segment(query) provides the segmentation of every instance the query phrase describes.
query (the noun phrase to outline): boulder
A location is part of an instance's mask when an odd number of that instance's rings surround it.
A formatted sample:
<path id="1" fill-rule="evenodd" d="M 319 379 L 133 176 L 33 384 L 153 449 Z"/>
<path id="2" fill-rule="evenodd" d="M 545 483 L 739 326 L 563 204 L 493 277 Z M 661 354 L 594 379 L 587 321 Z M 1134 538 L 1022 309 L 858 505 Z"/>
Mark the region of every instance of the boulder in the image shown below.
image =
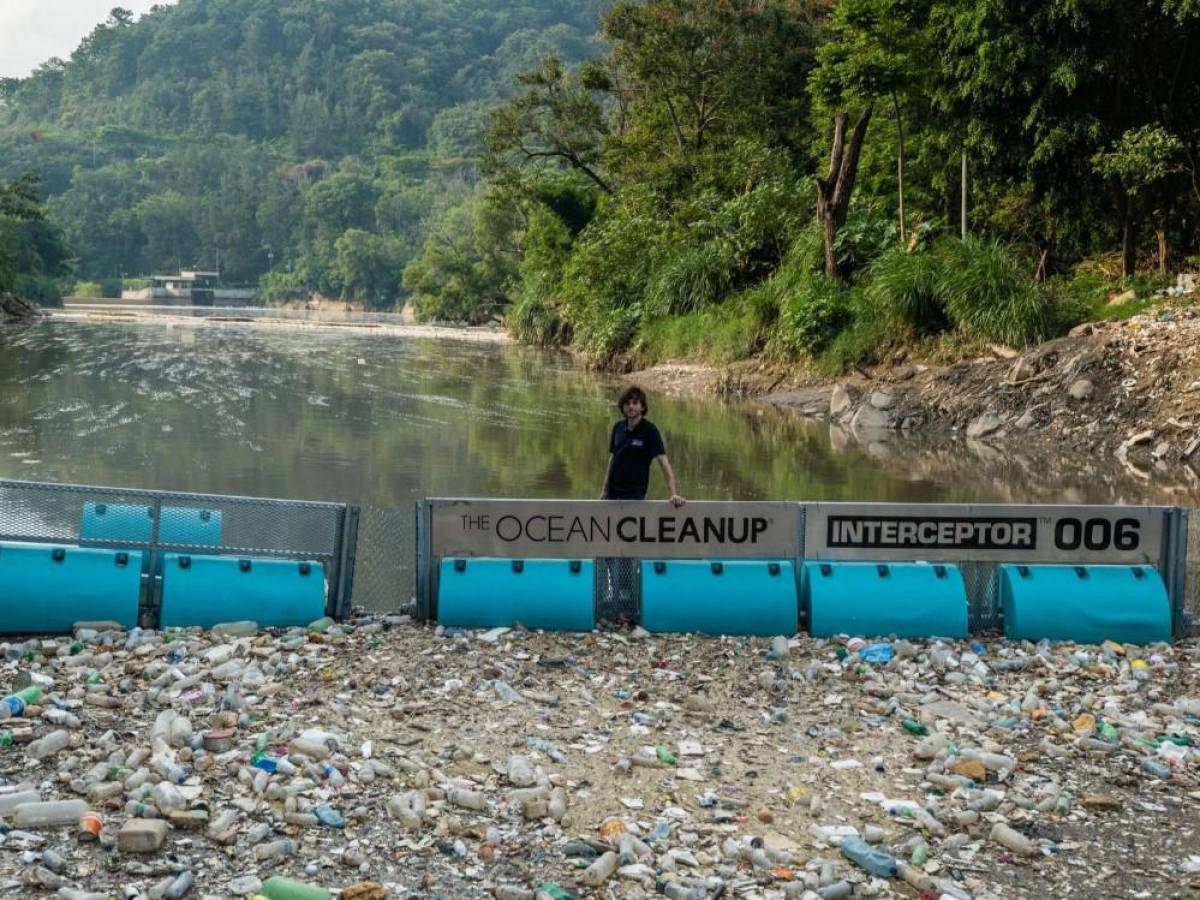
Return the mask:
<path id="1" fill-rule="evenodd" d="M 854 430 L 869 430 L 890 429 L 892 425 L 892 415 L 886 410 L 879 409 L 867 403 L 861 405 L 849 423 Z"/>
<path id="2" fill-rule="evenodd" d="M 829 413 L 832 418 L 839 418 L 845 414 L 851 409 L 853 402 L 852 396 L 845 385 L 839 384 L 834 387 L 830 397 Z"/>
<path id="3" fill-rule="evenodd" d="M 32 321 L 43 317 L 44 315 L 36 304 L 26 301 L 11 294 L 0 294 L 0 324 L 13 324 Z"/>
<path id="4" fill-rule="evenodd" d="M 1081 401 L 1090 399 L 1095 394 L 1095 386 L 1093 382 L 1085 378 L 1081 378 L 1073 382 L 1068 389 L 1069 396 L 1076 400 Z"/>
<path id="5" fill-rule="evenodd" d="M 981 415 L 972 421 L 967 427 L 966 434 L 967 438 L 976 439 L 990 434 L 1001 428 L 1004 423 L 996 414 L 988 412 Z"/>
<path id="6" fill-rule="evenodd" d="M 1023 382 L 1033 377 L 1036 373 L 1036 369 L 1032 362 L 1026 357 L 1021 357 L 1015 361 L 1009 371 L 1008 380 L 1011 382 Z"/>
<path id="7" fill-rule="evenodd" d="M 875 391 L 870 396 L 870 403 L 876 410 L 889 410 L 895 405 L 895 399 L 894 395 L 880 391 Z"/>

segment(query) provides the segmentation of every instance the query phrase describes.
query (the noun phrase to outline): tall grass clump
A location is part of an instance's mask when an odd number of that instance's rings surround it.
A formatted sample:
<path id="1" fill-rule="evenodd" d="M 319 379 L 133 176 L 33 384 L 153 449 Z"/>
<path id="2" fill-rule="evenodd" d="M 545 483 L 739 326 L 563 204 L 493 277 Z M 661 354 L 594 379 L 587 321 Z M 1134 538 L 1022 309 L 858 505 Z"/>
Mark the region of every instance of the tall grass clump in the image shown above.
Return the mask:
<path id="1" fill-rule="evenodd" d="M 920 335 L 930 334 L 946 330 L 951 324 L 942 298 L 938 292 L 940 257 L 930 251 L 906 252 L 901 246 L 893 246 L 882 254 L 867 270 L 866 299 L 878 310 L 913 328 Z"/>
<path id="2" fill-rule="evenodd" d="M 718 302 L 730 290 L 736 274 L 737 262 L 732 244 L 722 240 L 711 240 L 701 244 L 671 243 L 666 245 L 646 291 L 645 308 L 648 313 L 661 316 L 687 313 Z"/>
<path id="3" fill-rule="evenodd" d="M 821 352 L 854 318 L 850 288 L 818 272 L 799 277 L 795 283 L 781 286 L 782 293 L 778 323 L 771 340 L 771 354 L 782 357 L 813 356 Z"/>
<path id="4" fill-rule="evenodd" d="M 1052 308 L 1045 295 L 1032 283 L 1028 274 L 1020 270 L 1006 248 L 997 241 L 942 239 L 933 250 L 937 257 L 935 289 L 949 315 L 954 321 L 987 339 L 1015 346 L 1024 346 L 1050 337 L 1053 327 Z"/>

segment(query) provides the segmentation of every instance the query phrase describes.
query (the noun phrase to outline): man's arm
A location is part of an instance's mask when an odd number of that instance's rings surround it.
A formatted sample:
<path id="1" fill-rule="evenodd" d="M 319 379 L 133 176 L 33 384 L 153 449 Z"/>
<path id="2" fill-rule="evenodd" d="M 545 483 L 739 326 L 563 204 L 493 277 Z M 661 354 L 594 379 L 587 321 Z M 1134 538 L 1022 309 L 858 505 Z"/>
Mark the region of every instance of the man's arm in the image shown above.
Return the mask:
<path id="1" fill-rule="evenodd" d="M 666 454 L 662 454 L 656 457 L 667 483 L 670 495 L 669 502 L 676 508 L 682 507 L 686 501 L 678 492 L 675 475 Z"/>
<path id="2" fill-rule="evenodd" d="M 605 470 L 605 475 L 599 499 L 606 499 L 608 488 L 608 481 L 612 466 L 612 453 L 610 452 L 609 460 Z"/>

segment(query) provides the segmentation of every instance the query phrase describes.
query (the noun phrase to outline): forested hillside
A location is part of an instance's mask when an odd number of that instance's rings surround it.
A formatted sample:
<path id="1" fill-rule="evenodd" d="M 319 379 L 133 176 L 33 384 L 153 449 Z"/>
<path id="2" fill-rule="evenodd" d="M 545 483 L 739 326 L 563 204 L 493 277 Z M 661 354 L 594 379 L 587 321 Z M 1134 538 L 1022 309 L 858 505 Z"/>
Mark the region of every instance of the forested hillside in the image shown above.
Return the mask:
<path id="1" fill-rule="evenodd" d="M 389 308 L 405 300 L 423 317 L 480 322 L 499 312 L 525 341 L 570 343 L 592 357 L 813 358 L 831 371 L 855 364 L 898 344 L 952 352 L 990 342 L 1022 345 L 1063 331 L 1082 319 L 1144 311 L 1174 274 L 1200 265 L 1200 8 L 1195 0 L 662 0 L 574 3 L 545 0 L 185 0 L 135 21 L 119 8 L 65 61 L 51 61 L 31 78 L 4 83 L 0 111 L 0 177 L 35 171 L 83 279 L 98 281 L 183 265 L 220 266 L 228 281 L 261 282 L 268 301 L 325 294 Z"/>
<path id="2" fill-rule="evenodd" d="M 0 179 L 35 173 L 76 257 L 79 278 L 98 281 L 193 265 L 219 267 L 234 282 L 254 282 L 266 273 L 269 293 L 320 291 L 390 307 L 398 299 L 401 269 L 419 246 L 427 217 L 472 188 L 474 150 L 487 107 L 513 91 L 516 77 L 552 50 L 573 61 L 595 53 L 599 8 L 596 3 L 560 0 L 181 0 L 136 20 L 119 7 L 65 60 L 48 60 L 31 78 L 0 81 Z"/>

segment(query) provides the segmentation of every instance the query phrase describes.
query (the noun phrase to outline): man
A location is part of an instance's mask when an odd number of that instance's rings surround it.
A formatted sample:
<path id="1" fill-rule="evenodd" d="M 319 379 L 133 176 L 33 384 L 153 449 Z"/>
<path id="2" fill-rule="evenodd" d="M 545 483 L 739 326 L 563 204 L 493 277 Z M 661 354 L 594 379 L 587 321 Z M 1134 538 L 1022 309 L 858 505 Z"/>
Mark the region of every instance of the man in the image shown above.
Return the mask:
<path id="1" fill-rule="evenodd" d="M 660 432 L 653 423 L 643 417 L 649 412 L 645 393 L 638 386 L 630 386 L 621 395 L 616 404 L 623 418 L 614 424 L 610 438 L 610 458 L 600 499 L 613 500 L 644 500 L 648 489 L 651 461 L 658 461 L 670 494 L 669 502 L 676 508 L 682 507 L 686 501 L 678 493 L 675 476 L 669 462 Z"/>

